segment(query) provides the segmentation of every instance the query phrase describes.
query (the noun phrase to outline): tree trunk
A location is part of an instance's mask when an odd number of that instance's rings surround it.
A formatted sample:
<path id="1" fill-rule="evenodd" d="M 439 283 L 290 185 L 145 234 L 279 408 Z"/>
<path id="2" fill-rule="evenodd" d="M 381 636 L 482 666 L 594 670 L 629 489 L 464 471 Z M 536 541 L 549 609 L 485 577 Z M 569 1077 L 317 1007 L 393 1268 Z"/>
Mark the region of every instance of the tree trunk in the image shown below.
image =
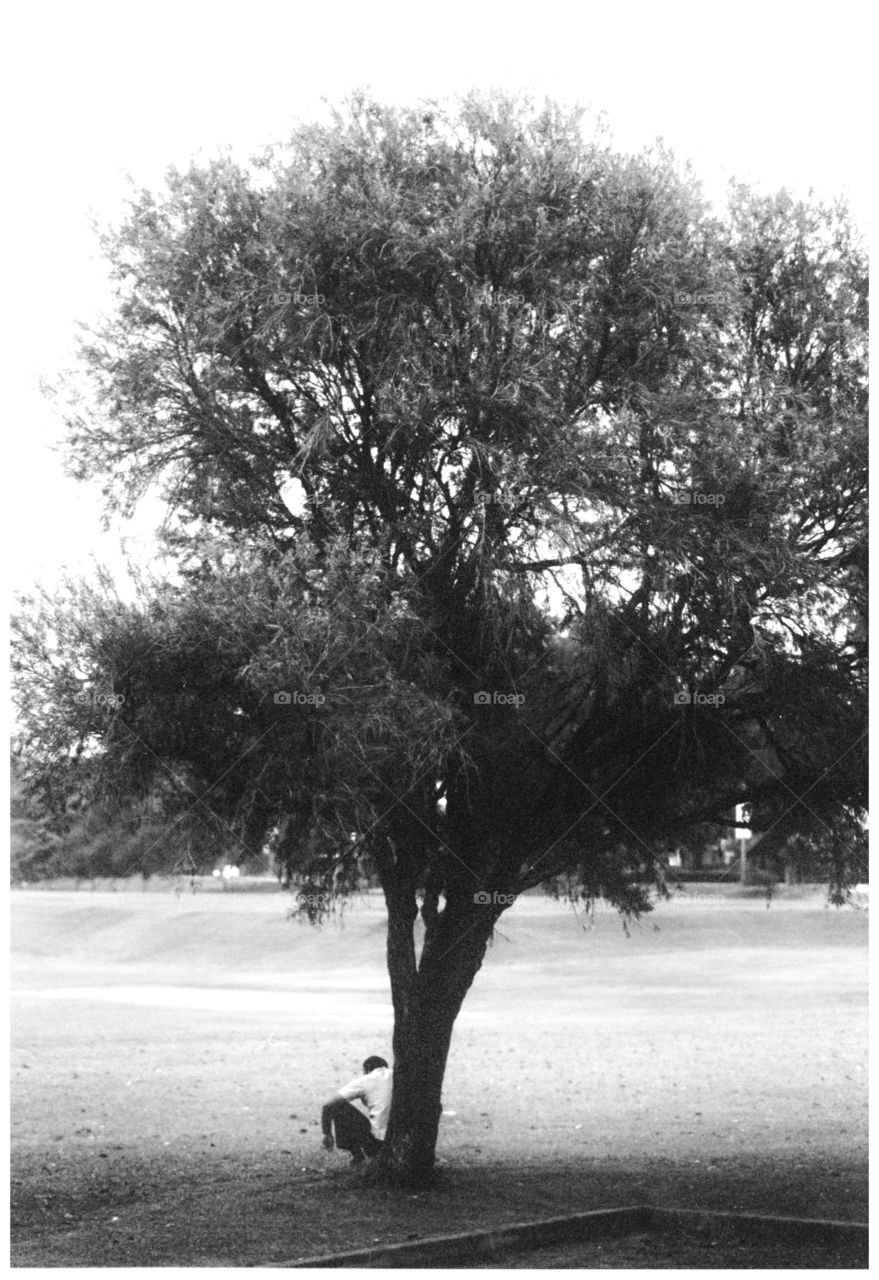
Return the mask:
<path id="1" fill-rule="evenodd" d="M 442 1111 L 441 1092 L 454 1024 L 464 998 L 480 966 L 493 928 L 495 913 L 482 908 L 453 924 L 447 912 L 428 936 L 417 971 L 411 972 L 405 995 L 395 998 L 394 1057 L 394 1078 L 391 1112 L 385 1144 L 376 1166 L 376 1179 L 400 1186 L 423 1186 L 432 1180 L 440 1117 Z"/>
<path id="2" fill-rule="evenodd" d="M 423 1007 L 412 1011 L 403 1024 L 394 1028 L 394 1080 L 391 1117 L 380 1165 L 381 1178 L 396 1185 L 422 1186 L 430 1182 L 433 1175 L 436 1145 L 442 1108 L 441 1091 L 456 1012 L 447 1007 Z"/>

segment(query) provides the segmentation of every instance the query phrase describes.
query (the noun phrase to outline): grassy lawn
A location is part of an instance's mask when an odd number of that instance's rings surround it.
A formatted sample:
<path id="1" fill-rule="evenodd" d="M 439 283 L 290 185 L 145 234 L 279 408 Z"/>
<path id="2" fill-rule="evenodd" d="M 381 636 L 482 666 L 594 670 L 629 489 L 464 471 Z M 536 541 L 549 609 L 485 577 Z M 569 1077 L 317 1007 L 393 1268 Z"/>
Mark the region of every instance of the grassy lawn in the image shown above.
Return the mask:
<path id="1" fill-rule="evenodd" d="M 600 909 L 590 923 L 542 897 L 524 897 L 507 913 L 458 1022 L 447 1075 L 439 1152 L 444 1176 L 436 1190 L 415 1196 L 364 1188 L 342 1157 L 320 1148 L 319 1107 L 327 1092 L 356 1073 L 367 1053 L 390 1055 L 391 1016 L 380 897 L 359 898 L 339 921 L 317 930 L 287 919 L 290 898 L 280 893 L 13 893 L 13 1257 L 23 1266 L 250 1265 L 554 1214 L 638 1202 L 862 1220 L 866 1219 L 866 912 L 827 909 L 814 891 L 772 901 L 695 885 L 624 934 L 616 915 Z"/>

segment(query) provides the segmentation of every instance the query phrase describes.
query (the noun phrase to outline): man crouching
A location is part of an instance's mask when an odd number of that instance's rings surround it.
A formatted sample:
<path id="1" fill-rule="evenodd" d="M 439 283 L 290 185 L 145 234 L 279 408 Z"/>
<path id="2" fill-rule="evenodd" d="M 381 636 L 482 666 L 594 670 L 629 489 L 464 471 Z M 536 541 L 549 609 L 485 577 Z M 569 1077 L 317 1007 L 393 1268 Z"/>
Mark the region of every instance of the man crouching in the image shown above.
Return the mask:
<path id="1" fill-rule="evenodd" d="M 372 1055 L 363 1062 L 363 1074 L 345 1085 L 324 1104 L 321 1115 L 324 1148 L 330 1150 L 334 1147 L 351 1152 L 352 1164 L 360 1164 L 366 1155 L 372 1158 L 381 1150 L 387 1127 L 391 1103 L 392 1085 L 392 1072 L 385 1059 Z M 370 1119 L 351 1104 L 355 1099 L 365 1104 Z"/>

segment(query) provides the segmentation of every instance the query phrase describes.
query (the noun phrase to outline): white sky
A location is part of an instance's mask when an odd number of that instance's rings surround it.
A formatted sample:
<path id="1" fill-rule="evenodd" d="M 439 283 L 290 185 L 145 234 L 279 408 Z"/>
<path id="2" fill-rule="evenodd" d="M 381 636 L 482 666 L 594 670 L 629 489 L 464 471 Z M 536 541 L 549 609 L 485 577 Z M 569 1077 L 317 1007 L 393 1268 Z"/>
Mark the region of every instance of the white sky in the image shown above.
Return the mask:
<path id="1" fill-rule="evenodd" d="M 87 320 L 103 303 L 103 271 L 87 226 L 90 212 L 111 220 L 120 208 L 126 171 L 140 184 L 157 186 L 167 166 L 229 145 L 245 155 L 285 135 L 294 117 L 308 116 L 325 96 L 335 102 L 356 86 L 368 86 L 382 99 L 399 102 L 464 92 L 475 85 L 526 88 L 606 112 L 618 146 L 634 150 L 661 134 L 682 157 L 691 157 L 710 194 L 719 197 L 732 174 L 766 188 L 834 195 L 845 190 L 862 225 L 868 218 L 867 166 L 873 155 L 867 96 L 873 75 L 867 4 L 737 3 L 541 3 L 526 5 L 453 1 L 428 7 L 388 3 L 188 3 L 114 4 L 28 4 L 7 15 L 8 130 L 6 199 L 14 293 L 7 315 L 11 394 L 7 383 L 7 437 L 12 447 L 9 493 L 12 586 L 25 588 L 36 576 L 51 583 L 62 564 L 85 568 L 90 547 L 111 563 L 118 540 L 100 536 L 96 491 L 64 478 L 52 446 L 60 427 L 35 385 L 64 365 L 77 319 Z M 126 532 L 145 537 L 157 514 L 153 509 Z"/>

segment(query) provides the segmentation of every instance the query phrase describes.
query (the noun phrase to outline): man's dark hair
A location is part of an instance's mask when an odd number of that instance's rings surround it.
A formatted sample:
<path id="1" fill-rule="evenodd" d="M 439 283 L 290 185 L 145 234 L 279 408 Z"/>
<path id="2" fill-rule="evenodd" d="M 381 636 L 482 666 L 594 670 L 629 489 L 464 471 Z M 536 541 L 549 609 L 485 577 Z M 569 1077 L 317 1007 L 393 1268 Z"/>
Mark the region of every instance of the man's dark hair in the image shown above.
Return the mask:
<path id="1" fill-rule="evenodd" d="M 367 1074 L 378 1068 L 388 1066 L 386 1060 L 378 1056 L 370 1056 L 364 1061 L 363 1066 L 364 1073 Z"/>

